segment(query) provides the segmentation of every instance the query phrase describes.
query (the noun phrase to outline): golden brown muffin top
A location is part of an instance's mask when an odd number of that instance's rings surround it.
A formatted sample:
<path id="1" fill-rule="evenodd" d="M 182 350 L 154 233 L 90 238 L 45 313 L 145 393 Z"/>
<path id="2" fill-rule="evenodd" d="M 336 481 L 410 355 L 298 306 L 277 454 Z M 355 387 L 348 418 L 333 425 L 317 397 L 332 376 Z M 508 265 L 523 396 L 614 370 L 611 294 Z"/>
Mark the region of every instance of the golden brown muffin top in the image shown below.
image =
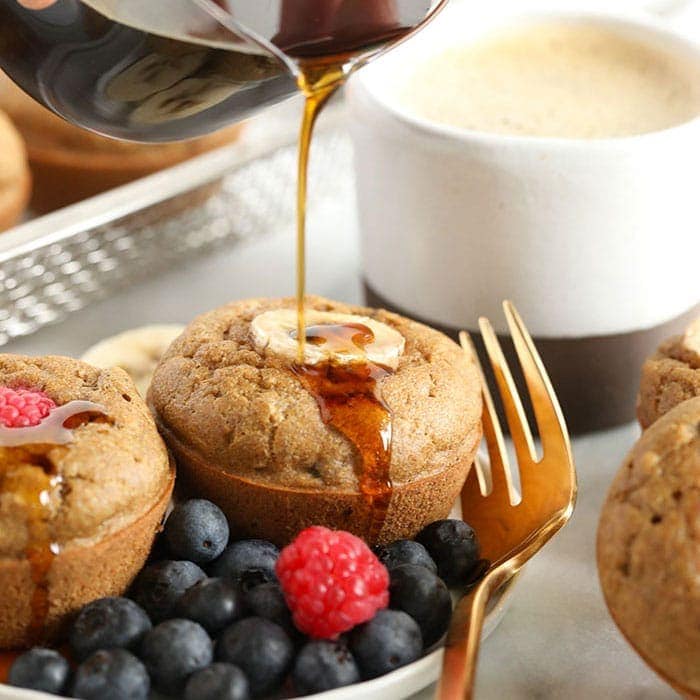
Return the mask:
<path id="1" fill-rule="evenodd" d="M 6 187 L 15 186 L 17 182 L 23 179 L 28 171 L 26 149 L 18 131 L 5 113 L 0 110 L 0 191 Z"/>
<path id="2" fill-rule="evenodd" d="M 251 320 L 264 311 L 280 308 L 295 308 L 295 299 L 258 299 L 232 303 L 196 318 L 167 351 L 156 370 L 149 392 L 149 401 L 163 427 L 209 462 L 228 472 L 263 483 L 301 488 L 357 491 L 358 485 L 355 467 L 358 458 L 354 446 L 339 432 L 323 422 L 315 399 L 292 372 L 287 358 L 259 353 L 251 337 Z M 398 330 L 407 342 L 396 372 L 380 381 L 379 389 L 393 416 L 393 436 L 390 475 L 395 485 L 409 483 L 451 466 L 468 454 L 480 436 L 481 394 L 477 370 L 453 341 L 431 328 L 390 312 L 348 305 L 314 296 L 307 299 L 308 309 L 365 315 Z"/>
<path id="3" fill-rule="evenodd" d="M 641 427 L 646 428 L 672 408 L 682 402 L 700 395 L 700 317 L 686 329 L 684 334 L 672 337 L 663 342 L 654 355 L 645 362 L 642 372 L 637 412 Z"/>
<path id="4" fill-rule="evenodd" d="M 598 562 L 601 585 L 611 613 L 623 633 L 653 667 L 695 692 L 700 692 L 700 536 L 700 397 L 681 403 L 663 416 L 643 434 L 623 464 L 612 485 L 602 511 L 598 532 Z"/>
<path id="5" fill-rule="evenodd" d="M 6 76 L 0 72 L 0 106 L 12 119 L 24 138 L 31 158 L 34 154 L 54 149 L 119 158 L 134 157 L 145 163 L 153 160 L 154 166 L 178 162 L 234 140 L 240 132 L 240 125 L 235 125 L 205 137 L 178 142 L 158 144 L 145 144 L 104 137 L 70 123 L 59 117 L 27 95 Z"/>
<path id="6" fill-rule="evenodd" d="M 167 451 L 157 432 L 152 418 L 131 379 L 121 369 L 101 370 L 74 359 L 56 356 L 30 357 L 2 354 L 0 358 L 0 385 L 16 388 L 29 388 L 43 391 L 60 406 L 74 400 L 85 400 L 97 403 L 106 409 L 107 414 L 83 414 L 73 431 L 73 442 L 66 445 L 29 445 L 21 447 L 0 447 L 0 557 L 23 557 L 38 528 L 48 527 L 49 540 L 63 546 L 82 543 L 87 544 L 129 524 L 144 514 L 163 494 L 170 483 L 172 475 Z M 31 492 L 33 484 L 40 483 L 47 473 L 60 477 L 48 491 L 48 505 L 39 508 Z"/>

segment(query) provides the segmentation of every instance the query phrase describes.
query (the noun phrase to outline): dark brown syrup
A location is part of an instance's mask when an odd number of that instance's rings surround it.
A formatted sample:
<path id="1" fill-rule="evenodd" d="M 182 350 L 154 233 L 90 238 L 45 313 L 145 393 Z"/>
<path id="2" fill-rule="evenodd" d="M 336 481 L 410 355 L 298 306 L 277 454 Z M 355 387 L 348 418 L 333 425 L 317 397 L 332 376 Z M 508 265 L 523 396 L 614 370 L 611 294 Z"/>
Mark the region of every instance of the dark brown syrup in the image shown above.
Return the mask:
<path id="1" fill-rule="evenodd" d="M 356 355 L 359 350 L 365 350 L 374 340 L 374 335 L 368 327 L 359 323 L 331 325 L 313 325 L 306 328 L 306 343 L 323 346 L 340 359 L 314 364 L 295 364 L 293 371 L 318 404 L 323 421 L 336 429 L 354 445 L 358 453 L 357 474 L 360 491 L 366 500 L 370 514 L 365 536 L 368 542 L 375 543 L 382 530 L 392 495 L 392 485 L 390 475 L 392 432 L 391 412 L 381 395 L 381 381 L 392 373 L 391 369 L 369 361 L 342 362 L 342 355 L 349 352 Z"/>
<path id="2" fill-rule="evenodd" d="M 160 142 L 201 136 L 238 121 L 263 108 L 294 95 L 296 82 L 284 62 L 273 55 L 240 50 L 241 37 L 201 11 L 195 26 L 182 26 L 175 34 L 159 32 L 152 19 L 139 22 L 136 3 L 130 3 L 126 17 L 118 2 L 61 0 L 43 11 L 27 10 L 15 0 L 0 0 L 0 67 L 28 93 L 67 120 L 100 133 L 133 141 Z M 431 0 L 356 0 L 340 2 L 325 0 L 235 0 L 214 0 L 221 7 L 297 61 L 346 55 L 348 61 L 371 53 L 404 37 L 431 13 Z M 155 0 L 142 3 L 146 10 Z"/>

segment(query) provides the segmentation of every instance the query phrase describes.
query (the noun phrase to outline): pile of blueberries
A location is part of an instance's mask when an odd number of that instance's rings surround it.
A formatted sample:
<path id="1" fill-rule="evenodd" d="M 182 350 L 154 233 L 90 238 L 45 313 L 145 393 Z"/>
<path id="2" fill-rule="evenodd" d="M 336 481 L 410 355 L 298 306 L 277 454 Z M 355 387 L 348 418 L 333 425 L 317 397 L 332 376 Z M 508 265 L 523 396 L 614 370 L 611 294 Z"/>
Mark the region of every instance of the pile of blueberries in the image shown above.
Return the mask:
<path id="1" fill-rule="evenodd" d="M 448 586 L 468 586 L 480 577 L 484 568 L 474 530 L 460 520 L 442 520 L 429 525 L 414 540 L 401 540 L 374 551 L 390 574 L 390 606 L 334 641 L 308 639 L 296 629 L 274 570 L 280 552 L 273 544 L 260 540 L 229 541 L 229 527 L 223 512 L 209 501 L 194 499 L 179 504 L 169 516 L 150 563 L 137 576 L 128 597 L 103 598 L 84 606 L 71 627 L 68 643 L 75 670 L 58 651 L 37 647 L 19 656 L 10 669 L 9 681 L 12 685 L 90 700 L 146 700 L 151 691 L 188 700 L 247 700 L 282 692 L 288 696 L 313 694 L 380 676 L 414 661 L 443 637 L 453 610 Z"/>

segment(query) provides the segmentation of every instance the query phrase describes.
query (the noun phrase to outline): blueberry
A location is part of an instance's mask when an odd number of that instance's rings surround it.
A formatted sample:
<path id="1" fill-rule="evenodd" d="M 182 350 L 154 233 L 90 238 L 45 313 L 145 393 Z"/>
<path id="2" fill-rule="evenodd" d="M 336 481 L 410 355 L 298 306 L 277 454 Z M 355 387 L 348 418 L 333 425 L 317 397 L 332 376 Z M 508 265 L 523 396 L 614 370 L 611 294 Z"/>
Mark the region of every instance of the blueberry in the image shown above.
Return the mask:
<path id="1" fill-rule="evenodd" d="M 336 642 L 318 640 L 307 643 L 301 650 L 295 661 L 292 675 L 295 691 L 301 695 L 307 695 L 318 693 L 353 684 L 361 680 L 359 669 L 352 655 L 345 645 Z"/>
<path id="2" fill-rule="evenodd" d="M 205 499 L 192 499 L 176 505 L 166 522 L 164 530 L 164 537 L 173 556 L 200 564 L 211 562 L 223 552 L 228 542 L 229 528 L 226 517 L 219 507 Z"/>
<path id="3" fill-rule="evenodd" d="M 156 689 L 166 694 L 177 694 L 181 692 L 188 677 L 193 673 L 210 665 L 213 659 L 213 645 L 204 628 L 191 620 L 179 619 L 172 619 L 161 623 L 145 635 L 141 647 L 141 658 L 145 665 Z"/>
<path id="4" fill-rule="evenodd" d="M 9 670 L 8 683 L 13 686 L 41 691 L 53 694 L 60 695 L 65 687 L 70 671 L 69 665 L 66 659 L 54 650 L 37 647 L 20 655 L 13 663 Z"/>
<path id="5" fill-rule="evenodd" d="M 93 601 L 82 608 L 70 631 L 69 641 L 74 657 L 82 661 L 95 651 L 102 649 L 116 648 L 135 649 L 146 632 L 151 629 L 151 623 L 145 611 L 129 598 L 109 597 Z"/>
<path id="6" fill-rule="evenodd" d="M 293 639 L 300 634 L 294 625 L 291 613 L 287 605 L 282 591 L 279 584 L 270 582 L 262 584 L 246 591 L 244 598 L 245 607 L 252 615 L 268 619 L 282 627 Z"/>
<path id="7" fill-rule="evenodd" d="M 133 654 L 123 649 L 98 650 L 87 658 L 76 670 L 71 696 L 85 700 L 145 700 L 149 697 L 150 681 L 146 668 Z"/>
<path id="8" fill-rule="evenodd" d="M 479 545 L 474 530 L 462 520 L 454 519 L 435 521 L 423 529 L 416 538 L 428 551 L 437 564 L 438 574 L 448 586 L 461 586 L 470 582 L 475 566 L 479 559 Z"/>
<path id="9" fill-rule="evenodd" d="M 233 622 L 242 617 L 243 611 L 242 595 L 229 580 L 210 578 L 200 581 L 186 591 L 176 605 L 175 610 L 178 617 L 190 619 L 200 624 L 210 635 L 215 635 Z"/>
<path id="10" fill-rule="evenodd" d="M 380 610 L 372 620 L 357 627 L 350 633 L 350 648 L 360 668 L 364 678 L 369 679 L 383 675 L 418 659 L 422 654 L 423 643 L 420 629 L 416 621 L 404 612 L 395 610 Z"/>
<path id="11" fill-rule="evenodd" d="M 194 584 L 206 578 L 206 574 L 194 563 L 187 561 L 173 561 L 169 560 L 146 566 L 138 575 L 132 587 L 131 596 L 148 614 L 153 622 L 157 623 L 171 616 L 180 597 Z"/>
<path id="12" fill-rule="evenodd" d="M 213 576 L 230 579 L 237 585 L 244 589 L 249 589 L 262 583 L 277 581 L 275 567 L 279 554 L 278 548 L 266 541 L 253 539 L 236 542 L 227 547 L 221 556 L 213 565 L 211 570 Z"/>
<path id="13" fill-rule="evenodd" d="M 423 545 L 415 541 L 403 539 L 404 540 L 398 540 L 388 545 L 378 547 L 376 551 L 378 557 L 389 571 L 403 564 L 413 564 L 423 566 L 432 572 L 437 574 L 437 567 L 430 555 Z"/>
<path id="14" fill-rule="evenodd" d="M 231 664 L 219 662 L 197 672 L 190 677 L 185 688 L 184 700 L 249 700 L 250 696 L 248 682 L 243 672 L 237 667 Z"/>
<path id="15" fill-rule="evenodd" d="M 446 631 L 452 614 L 452 604 L 449 591 L 443 581 L 436 575 L 421 566 L 406 564 L 398 567 L 390 572 L 390 604 L 392 608 L 402 610 L 411 616 L 419 624 L 426 647 L 430 647 L 439 640 Z"/>
<path id="16" fill-rule="evenodd" d="M 251 617 L 233 624 L 219 638 L 216 649 L 217 659 L 237 665 L 242 669 L 249 681 L 251 694 L 256 697 L 272 692 L 280 686 L 288 671 L 294 657 L 294 646 L 288 635 L 279 625 L 260 617 Z"/>

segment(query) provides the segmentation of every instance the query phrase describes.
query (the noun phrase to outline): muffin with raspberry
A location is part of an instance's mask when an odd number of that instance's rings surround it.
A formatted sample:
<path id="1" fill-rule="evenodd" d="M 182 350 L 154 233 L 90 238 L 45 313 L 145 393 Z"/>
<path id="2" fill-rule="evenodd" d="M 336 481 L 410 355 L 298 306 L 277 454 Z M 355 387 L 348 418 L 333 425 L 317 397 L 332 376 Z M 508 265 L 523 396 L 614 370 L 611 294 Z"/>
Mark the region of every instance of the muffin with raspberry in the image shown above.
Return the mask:
<path id="1" fill-rule="evenodd" d="M 686 330 L 682 335 L 672 337 L 663 342 L 654 355 L 647 360 L 643 366 L 638 400 L 637 415 L 642 428 L 646 428 L 675 406 L 691 398 L 700 396 L 700 316 Z"/>
<path id="2" fill-rule="evenodd" d="M 92 599 L 123 593 L 143 565 L 170 498 L 174 477 L 168 454 L 149 413 L 130 378 L 121 369 L 102 370 L 66 357 L 28 357 L 0 354 L 0 588 L 0 649 L 17 648 L 55 639 L 74 612 Z"/>
<path id="3" fill-rule="evenodd" d="M 475 365 L 451 339 L 428 327 L 392 313 L 313 297 L 307 298 L 304 360 L 299 362 L 295 299 L 254 299 L 230 304 L 198 317 L 168 349 L 155 372 L 147 397 L 160 430 L 178 463 L 179 477 L 189 490 L 217 503 L 225 512 L 239 536 L 263 538 L 283 546 L 308 525 L 319 525 L 349 531 L 374 544 L 412 537 L 427 524 L 447 516 L 472 464 L 481 434 L 481 388 Z"/>

